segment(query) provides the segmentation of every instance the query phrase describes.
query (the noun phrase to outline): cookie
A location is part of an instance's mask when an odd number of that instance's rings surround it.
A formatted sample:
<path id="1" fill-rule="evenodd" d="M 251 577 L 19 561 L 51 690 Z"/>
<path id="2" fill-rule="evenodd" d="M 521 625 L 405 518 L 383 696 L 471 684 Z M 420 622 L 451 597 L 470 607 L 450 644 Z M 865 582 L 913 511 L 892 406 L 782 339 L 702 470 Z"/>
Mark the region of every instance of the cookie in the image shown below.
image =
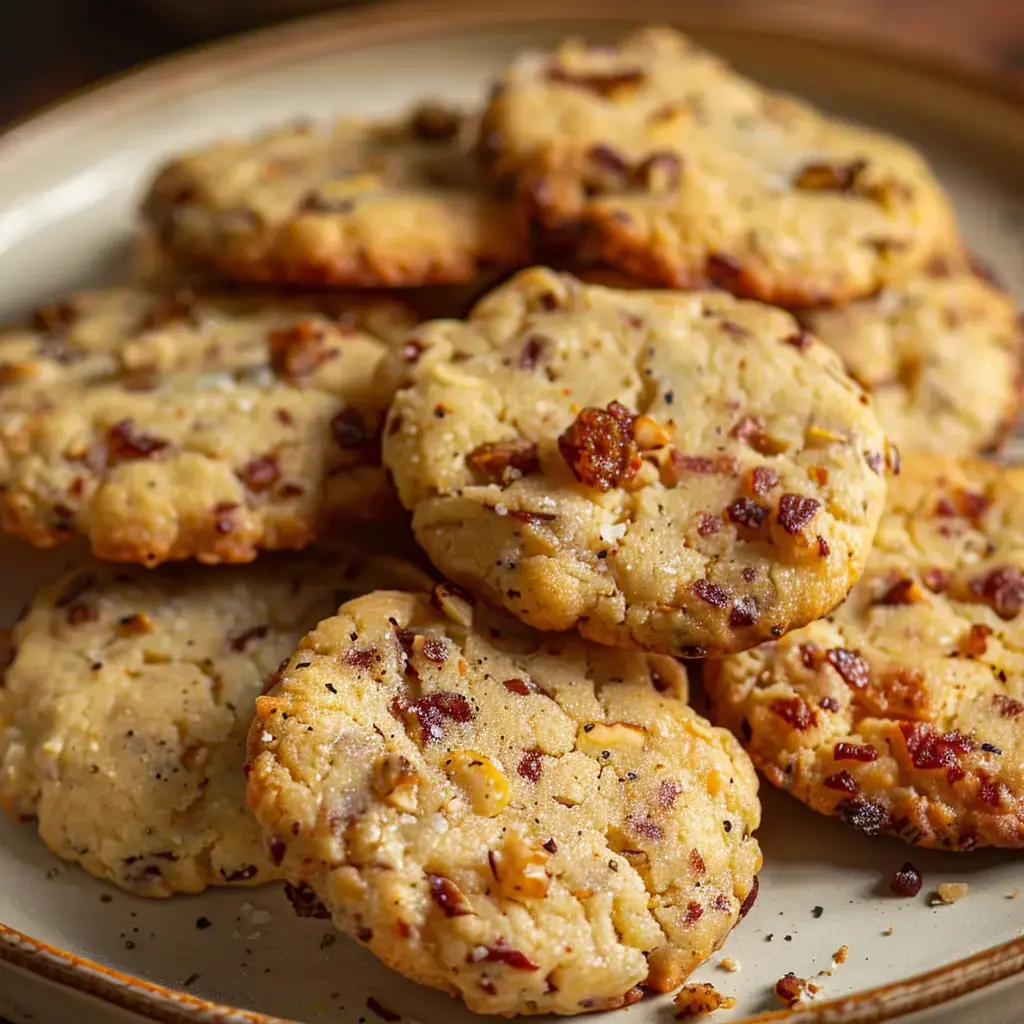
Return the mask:
<path id="1" fill-rule="evenodd" d="M 903 452 L 913 451 L 963 457 L 998 447 L 1012 430 L 1021 397 L 1021 361 L 1024 339 L 1013 299 L 984 280 L 967 272 L 941 276 L 920 276 L 902 287 L 884 290 L 875 298 L 840 309 L 807 312 L 801 320 L 840 355 L 849 373 L 872 394 L 874 406 L 888 438 Z"/>
<path id="2" fill-rule="evenodd" d="M 83 567 L 38 595 L 14 633 L 15 657 L 0 693 L 0 801 L 15 818 L 35 819 L 42 839 L 54 853 L 134 893 L 154 897 L 197 892 L 209 885 L 256 885 L 279 877 L 244 801 L 245 738 L 256 698 L 281 661 L 320 618 L 334 613 L 341 601 L 379 585 L 422 585 L 423 573 L 397 561 L 318 553 L 282 561 L 272 556 L 253 567 L 200 568 L 176 566 L 154 572 L 95 564 Z"/>
<path id="3" fill-rule="evenodd" d="M 864 392 L 844 374 L 838 358 L 781 311 L 719 293 L 619 291 L 591 286 L 546 270 L 525 271 L 477 305 L 468 321 L 422 325 L 403 349 L 409 386 L 395 397 L 384 432 L 384 454 L 421 545 L 442 572 L 541 629 L 577 629 L 604 644 L 699 658 L 743 649 L 820 617 L 841 601 L 861 572 L 882 507 L 887 444 Z"/>
<path id="4" fill-rule="evenodd" d="M 395 299 L 336 296 L 289 298 L 242 295 L 201 296 L 185 290 L 167 294 L 123 288 L 78 294 L 36 313 L 26 327 L 7 329 L 0 337 L 0 513 L 4 526 L 38 546 L 50 546 L 84 534 L 99 558 L 148 564 L 193 557 L 209 562 L 245 562 L 262 550 L 303 547 L 340 524 L 379 517 L 394 506 L 393 494 L 380 465 L 376 433 L 391 395 L 379 394 L 374 383 L 378 363 L 417 318 Z"/>
<path id="5" fill-rule="evenodd" d="M 770 92 L 734 72 L 724 61 L 668 28 L 645 28 L 612 47 L 591 47 L 569 40 L 552 53 L 524 54 L 507 72 L 487 110 L 481 132 L 483 155 L 493 181 L 518 185 L 524 216 L 541 229 L 541 244 L 586 260 L 599 260 L 663 285 L 693 289 L 713 283 L 741 295 L 792 306 L 844 303 L 909 275 L 936 255 L 963 257 L 951 205 L 922 157 L 905 143 L 824 116 L 805 103 Z"/>
<path id="6" fill-rule="evenodd" d="M 524 236 L 514 222 L 509 204 L 485 193 L 470 153 L 476 120 L 435 105 L 425 105 L 404 118 L 391 120 L 346 119 L 325 127 L 293 123 L 247 141 L 227 141 L 175 159 L 159 172 L 143 204 L 144 216 L 176 259 L 209 266 L 232 279 L 258 282 L 396 287 L 467 282 L 489 265 L 520 266 L 526 261 Z"/>
<path id="7" fill-rule="evenodd" d="M 461 997 L 474 1012 L 503 1014 L 570 1013 L 619 1007 L 641 997 L 640 985 L 667 992 L 710 955 L 753 902 L 761 856 L 751 833 L 759 823 L 756 775 L 731 734 L 710 726 L 686 704 L 685 672 L 672 658 L 603 649 L 573 634 L 541 635 L 501 612 L 473 605 L 446 585 L 429 595 L 381 591 L 353 601 L 303 639 L 270 695 L 259 699 L 249 742 L 248 800 L 306 912 L 320 899 L 338 927 L 357 938 L 394 969 L 419 982 Z"/>
<path id="8" fill-rule="evenodd" d="M 706 663 L 705 677 L 715 721 L 734 730 L 768 779 L 821 813 L 835 816 L 867 834 L 890 833 L 918 846 L 964 851 L 983 846 L 1024 847 L 1024 490 L 1024 469 L 919 456 L 906 460 L 901 477 L 890 485 L 886 509 L 864 577 L 836 613 L 778 641 L 717 663 Z"/>

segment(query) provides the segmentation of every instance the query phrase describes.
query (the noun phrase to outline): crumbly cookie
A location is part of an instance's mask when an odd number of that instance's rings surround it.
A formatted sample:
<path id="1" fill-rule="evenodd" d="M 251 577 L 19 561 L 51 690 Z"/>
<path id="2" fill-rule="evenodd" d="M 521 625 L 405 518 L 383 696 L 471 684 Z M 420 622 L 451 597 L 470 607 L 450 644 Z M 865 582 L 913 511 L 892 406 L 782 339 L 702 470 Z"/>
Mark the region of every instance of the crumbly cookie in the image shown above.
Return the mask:
<path id="1" fill-rule="evenodd" d="M 515 224 L 509 204 L 485 193 L 470 153 L 476 123 L 456 112 L 430 104 L 399 120 L 344 120 L 323 128 L 301 123 L 282 127 L 248 141 L 219 142 L 206 149 L 176 158 L 158 173 L 142 209 L 165 245 L 178 259 L 210 265 L 226 276 L 245 281 L 391 287 L 466 282 L 491 263 L 514 268 L 526 262 L 524 237 Z"/>
<path id="2" fill-rule="evenodd" d="M 1021 397 L 1021 362 L 1024 339 L 1013 298 L 970 273 L 921 276 L 898 289 L 887 289 L 874 298 L 842 309 L 807 312 L 802 321 L 840 355 L 849 373 L 872 394 L 874 406 L 888 438 L 903 452 L 919 451 L 954 456 L 970 455 L 999 446 L 1012 430 Z"/>
<path id="3" fill-rule="evenodd" d="M 719 293 L 626 292 L 581 284 L 570 276 L 535 269 L 523 273 L 479 303 L 468 321 L 423 325 L 403 350 L 411 386 L 397 395 L 384 430 L 384 455 L 422 546 L 445 574 L 542 629 L 574 628 L 602 643 L 697 657 L 739 650 L 813 620 L 838 605 L 860 574 L 883 505 L 886 441 L 863 392 L 844 374 L 837 357 L 781 311 Z"/>
<path id="4" fill-rule="evenodd" d="M 700 287 L 712 282 L 739 294 L 792 306 L 843 303 L 913 273 L 935 255 L 963 255 L 951 206 L 922 157 L 903 142 L 825 117 L 804 103 L 768 91 L 732 71 L 726 63 L 668 28 L 645 28 L 609 48 L 567 41 L 553 53 L 523 55 L 511 66 L 488 108 L 481 131 L 483 154 L 494 180 L 517 182 L 526 214 L 548 232 L 543 242 L 587 260 L 598 259 L 669 287 Z"/>
<path id="5" fill-rule="evenodd" d="M 283 561 L 271 555 L 257 567 L 171 567 L 156 572 L 98 565 L 85 566 L 38 595 L 14 634 L 16 654 L 0 693 L 0 801 L 15 818 L 36 818 L 41 837 L 53 852 L 139 895 L 158 897 L 199 891 L 211 884 L 258 884 L 281 876 L 264 851 L 259 829 L 245 806 L 242 767 L 254 703 L 269 677 L 312 625 L 337 609 L 339 602 L 379 585 L 423 585 L 423 573 L 400 561 L 318 553 Z"/>
<path id="6" fill-rule="evenodd" d="M 705 667 L 714 720 L 733 729 L 769 779 L 821 813 L 834 815 L 870 835 L 887 832 L 918 846 L 965 850 L 981 846 L 1024 847 L 1024 474 L 1023 469 L 918 456 L 906 460 L 901 477 L 890 485 L 887 506 L 864 577 L 836 613 L 776 642 Z"/>
<path id="7" fill-rule="evenodd" d="M 573 1013 L 619 1007 L 641 997 L 640 985 L 667 992 L 711 954 L 754 900 L 761 856 L 751 833 L 760 822 L 755 773 L 736 742 L 687 707 L 685 672 L 672 658 L 603 649 L 574 635 L 543 635 L 442 585 L 431 595 L 381 591 L 348 603 L 303 640 L 270 695 L 259 699 L 250 737 L 248 799 L 276 856 L 309 905 L 321 899 L 337 924 L 402 974 L 462 998 L 481 1013 Z"/>
<path id="8" fill-rule="evenodd" d="M 168 294 L 124 288 L 80 294 L 35 313 L 29 325 L 0 333 L 0 515 L 6 528 L 38 546 L 48 546 L 85 534 L 99 558 L 149 564 L 192 557 L 211 562 L 252 560 L 260 549 L 301 548 L 338 523 L 373 518 L 393 507 L 393 494 L 380 465 L 376 434 L 390 396 L 378 392 L 375 376 L 381 358 L 417 320 L 413 313 L 394 299 L 333 296 L 290 298 L 245 295 L 197 296 L 184 289 Z"/>

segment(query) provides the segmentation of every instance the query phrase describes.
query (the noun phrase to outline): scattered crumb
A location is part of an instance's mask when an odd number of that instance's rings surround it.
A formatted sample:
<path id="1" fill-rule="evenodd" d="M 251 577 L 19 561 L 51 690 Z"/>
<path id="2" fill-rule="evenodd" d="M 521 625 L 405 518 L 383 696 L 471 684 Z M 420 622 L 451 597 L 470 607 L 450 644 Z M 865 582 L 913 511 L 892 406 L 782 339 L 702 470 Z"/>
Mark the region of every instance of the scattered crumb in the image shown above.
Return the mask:
<path id="1" fill-rule="evenodd" d="M 204 916 L 200 916 L 195 923 L 195 927 L 199 930 L 204 930 L 210 928 L 213 923 L 210 919 Z"/>
<path id="2" fill-rule="evenodd" d="M 200 975 L 198 972 L 192 972 L 182 983 L 182 987 L 186 988 L 192 985 L 199 979 Z"/>
<path id="3" fill-rule="evenodd" d="M 319 948 L 323 950 L 333 945 L 336 941 L 336 936 L 332 933 L 324 933 L 321 938 Z"/>
<path id="4" fill-rule="evenodd" d="M 686 1019 L 713 1012 L 721 1008 L 726 1009 L 736 1006 L 736 1000 L 732 997 L 723 997 L 714 986 L 708 983 L 693 983 L 684 986 L 674 998 L 673 1002 L 677 1009 L 676 1019 Z"/>
<path id="5" fill-rule="evenodd" d="M 812 916 L 816 919 L 821 918 L 824 912 L 824 908 L 820 906 L 814 906 L 812 909 Z"/>
<path id="6" fill-rule="evenodd" d="M 946 882 L 938 885 L 937 890 L 937 900 L 932 899 L 932 905 L 947 904 L 953 904 L 957 902 L 967 894 L 969 887 L 967 883 L 954 883 Z"/>
<path id="7" fill-rule="evenodd" d="M 832 954 L 832 960 L 834 964 L 842 964 L 846 962 L 849 950 L 847 945 L 844 944 Z"/>
<path id="8" fill-rule="evenodd" d="M 366 1005 L 368 1009 L 381 1019 L 390 1024 L 403 1020 L 401 1014 L 396 1013 L 380 1004 L 375 998 L 369 997 L 366 1001 Z"/>
<path id="9" fill-rule="evenodd" d="M 892 936 L 894 933 L 894 928 L 890 925 L 881 933 L 885 936 Z"/>
<path id="10" fill-rule="evenodd" d="M 1009 893 L 1007 897 L 1009 899 L 1017 899 L 1019 895 L 1019 891 L 1014 891 Z"/>
<path id="11" fill-rule="evenodd" d="M 107 893 L 103 893 L 100 897 L 100 901 L 104 903 L 108 903 L 112 902 L 113 898 L 111 894 Z"/>
<path id="12" fill-rule="evenodd" d="M 730 957 L 723 957 L 719 964 L 721 968 L 729 972 L 736 972 L 740 970 L 740 965 L 737 961 Z"/>
<path id="13" fill-rule="evenodd" d="M 250 920 L 252 924 L 257 926 L 265 924 L 271 921 L 272 917 L 271 913 L 265 910 L 255 910 L 252 914 Z"/>
<path id="14" fill-rule="evenodd" d="M 774 934 L 775 933 L 768 933 L 765 938 L 765 941 L 770 942 L 773 940 Z"/>
<path id="15" fill-rule="evenodd" d="M 808 984 L 806 980 L 797 976 L 793 972 L 789 972 L 778 980 L 774 989 L 776 995 L 783 1004 L 790 1008 L 796 1005 L 808 991 Z"/>

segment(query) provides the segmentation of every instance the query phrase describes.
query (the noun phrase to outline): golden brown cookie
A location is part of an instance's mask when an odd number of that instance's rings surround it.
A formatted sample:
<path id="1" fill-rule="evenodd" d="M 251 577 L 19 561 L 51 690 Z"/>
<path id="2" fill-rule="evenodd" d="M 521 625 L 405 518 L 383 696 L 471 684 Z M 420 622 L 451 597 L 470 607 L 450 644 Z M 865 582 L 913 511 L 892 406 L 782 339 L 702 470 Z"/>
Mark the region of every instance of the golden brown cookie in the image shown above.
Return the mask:
<path id="1" fill-rule="evenodd" d="M 166 293 L 120 288 L 79 294 L 36 313 L 28 325 L 0 333 L 0 515 L 6 528 L 38 546 L 51 546 L 77 535 L 86 535 L 99 558 L 150 564 L 193 557 L 207 562 L 252 560 L 259 550 L 302 548 L 341 523 L 374 518 L 393 507 L 392 493 L 379 462 L 377 432 L 390 396 L 379 393 L 374 380 L 379 361 L 417 318 L 395 299 L 336 295 L 304 298 L 245 295 L 194 295 L 187 290 Z"/>
<path id="2" fill-rule="evenodd" d="M 15 656 L 0 694 L 0 802 L 15 818 L 36 820 L 41 838 L 54 853 L 138 895 L 157 897 L 200 891 L 209 885 L 257 885 L 282 876 L 263 848 L 260 832 L 244 802 L 245 739 L 257 695 L 309 627 L 336 610 L 340 602 L 380 585 L 424 585 L 422 572 L 394 558 L 357 558 L 352 552 L 263 559 L 258 566 L 239 568 L 170 567 L 156 571 L 87 564 L 39 594 L 14 632 Z"/>
<path id="3" fill-rule="evenodd" d="M 704 668 L 715 721 L 733 729 L 769 779 L 819 812 L 834 815 L 867 834 L 890 833 L 918 846 L 963 850 L 984 846 L 1024 848 L 1024 469 L 919 456 L 906 460 L 900 477 L 890 485 L 887 506 L 865 574 L 837 612 L 778 641 Z"/>
<path id="4" fill-rule="evenodd" d="M 960 257 L 961 248 L 951 206 L 921 155 L 903 142 L 826 117 L 805 103 L 767 91 L 671 29 L 645 27 L 611 47 L 590 47 L 572 39 L 550 53 L 524 54 L 507 71 L 484 117 L 482 149 L 492 181 L 517 184 L 525 216 L 540 228 L 540 244 L 583 261 L 598 260 L 667 286 L 692 288 L 714 283 L 738 294 L 791 306 L 843 303 L 910 275 L 936 255 Z"/>
<path id="5" fill-rule="evenodd" d="M 883 503 L 886 443 L 866 396 L 843 372 L 837 357 L 780 310 L 717 293 L 628 292 L 583 285 L 572 277 L 537 269 L 523 272 L 478 304 L 467 322 L 440 321 L 420 327 L 402 351 L 410 385 L 395 398 L 384 432 L 384 455 L 422 546 L 444 574 L 541 629 L 574 629 L 602 643 L 700 657 L 740 650 L 824 615 L 843 599 L 863 568 Z"/>
<path id="6" fill-rule="evenodd" d="M 840 355 L 848 371 L 870 394 L 886 435 L 903 453 L 914 451 L 964 457 L 999 446 L 1013 429 L 1021 397 L 1021 363 L 1024 340 L 1014 299 L 976 275 L 964 273 L 919 276 L 902 287 L 884 290 L 875 298 L 840 309 L 808 312 L 801 320 Z"/>
<path id="7" fill-rule="evenodd" d="M 362 942 L 391 967 L 420 983 L 448 991 L 482 1014 L 569 1014 L 620 1007 L 643 996 L 640 986 L 669 991 L 716 949 L 754 900 L 761 852 L 751 834 L 760 822 L 754 771 L 729 732 L 713 728 L 687 706 L 685 673 L 672 658 L 604 649 L 571 634 L 544 636 L 441 585 L 431 595 L 380 591 L 347 604 L 302 641 L 270 695 L 260 698 L 250 737 L 248 798 L 283 869 L 310 906 L 322 900 L 337 926 Z"/>
<path id="8" fill-rule="evenodd" d="M 284 126 L 247 141 L 225 141 L 175 159 L 159 172 L 142 207 L 146 218 L 174 258 L 211 267 L 236 280 L 277 283 L 395 287 L 468 282 L 489 265 L 513 267 L 526 263 L 525 238 L 514 223 L 509 205 L 485 193 L 470 153 L 476 131 L 475 120 L 436 105 L 427 105 L 396 121 L 347 119 L 320 128 L 306 123 Z"/>

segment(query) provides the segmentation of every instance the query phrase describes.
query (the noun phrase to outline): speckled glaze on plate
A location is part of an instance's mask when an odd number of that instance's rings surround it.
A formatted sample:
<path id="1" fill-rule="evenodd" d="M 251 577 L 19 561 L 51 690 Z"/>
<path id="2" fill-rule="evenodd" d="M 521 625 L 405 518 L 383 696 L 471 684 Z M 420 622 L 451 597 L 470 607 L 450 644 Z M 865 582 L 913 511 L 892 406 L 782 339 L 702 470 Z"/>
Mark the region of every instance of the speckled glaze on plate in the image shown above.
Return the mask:
<path id="1" fill-rule="evenodd" d="M 598 41 L 618 35 L 626 23 L 666 17 L 659 0 L 524 1 L 486 6 L 440 0 L 338 12 L 172 60 L 90 92 L 22 125 L 0 142 L 0 304 L 6 317 L 75 286 L 112 279 L 125 271 L 134 207 L 148 171 L 164 154 L 198 142 L 304 114 L 391 110 L 422 94 L 465 100 L 481 95 L 488 77 L 516 51 L 576 32 Z M 871 1024 L 896 1017 L 914 1024 L 1020 1024 L 1024 1019 L 1024 855 L 986 851 L 965 856 L 913 851 L 892 840 L 867 840 L 767 787 L 763 790 L 766 822 L 760 833 L 766 860 L 758 903 L 723 950 L 695 974 L 739 1001 L 714 1021 L 786 1020 L 795 1024 Z M 144 902 L 105 885 L 46 853 L 30 825 L 20 826 L 0 820 L 0 1013 L 19 1024 L 42 1021 L 106 1024 L 147 1019 L 192 1024 L 264 1024 L 287 1021 L 378 1024 L 381 1008 L 418 1024 L 461 1024 L 478 1019 L 444 996 L 406 983 L 320 921 L 298 920 L 278 888 L 221 891 L 165 902 Z M 994 263 L 1019 297 L 1024 298 L 1024 103 L 1004 89 L 843 42 L 813 42 L 775 24 L 726 25 L 710 2 L 688 4 L 684 26 L 754 75 L 858 120 L 903 134 L 926 150 L 953 195 L 972 248 Z M 76 554 L 69 549 L 35 553 L 12 539 L 0 539 L 0 625 L 8 624 L 39 583 L 53 578 Z M 850 951 L 813 1002 L 788 1015 L 771 992 L 775 981 L 789 970 L 805 978 L 830 967 L 832 953 L 844 944 Z M 674 1018 L 671 1002 L 659 998 L 590 1021 L 666 1024 Z M 926 885 L 913 901 L 888 895 L 888 878 L 908 858 L 922 871 Z M 969 894 L 954 906 L 931 907 L 928 896 L 943 881 L 968 881 Z M 716 966 L 724 954 L 740 963 L 736 974 Z"/>

